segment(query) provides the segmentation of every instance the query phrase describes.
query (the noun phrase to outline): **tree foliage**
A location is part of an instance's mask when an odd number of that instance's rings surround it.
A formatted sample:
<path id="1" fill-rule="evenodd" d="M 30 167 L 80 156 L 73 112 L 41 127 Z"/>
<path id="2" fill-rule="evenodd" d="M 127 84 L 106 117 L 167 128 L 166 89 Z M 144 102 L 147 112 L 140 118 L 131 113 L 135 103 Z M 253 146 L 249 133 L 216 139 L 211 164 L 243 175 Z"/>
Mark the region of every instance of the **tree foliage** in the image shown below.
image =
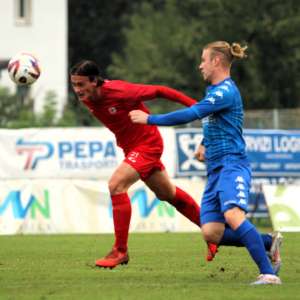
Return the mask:
<path id="1" fill-rule="evenodd" d="M 232 76 L 240 87 L 246 108 L 252 109 L 263 108 L 291 108 L 300 106 L 300 40 L 299 36 L 300 20 L 300 6 L 298 0 L 183 0 L 146 0 L 138 1 L 116 0 L 112 1 L 106 0 L 68 0 L 69 18 L 69 67 L 82 59 L 93 59 L 100 65 L 103 76 L 143 83 L 167 85 L 178 89 L 199 100 L 203 96 L 205 87 L 198 70 L 202 47 L 209 42 L 216 40 L 225 40 L 229 42 L 238 42 L 248 45 L 248 60 L 236 62 L 232 69 Z M 32 102 L 23 102 L 7 90 L 0 88 L 0 108 L 1 114 L 0 127 L 14 128 L 23 127 L 66 126 L 94 126 L 100 124 L 75 97 L 70 89 L 69 101 L 62 116 L 58 118 L 55 109 L 56 96 L 49 92 L 44 109 L 40 114 L 33 114 Z M 179 106 L 169 101 L 150 101 L 152 112 L 164 112 L 171 109 L 175 109 Z"/>
<path id="2" fill-rule="evenodd" d="M 239 62 L 234 66 L 232 75 L 239 85 L 243 94 L 246 108 L 278 108 L 299 106 L 299 66 L 300 52 L 298 32 L 300 27 L 299 3 L 295 0 L 286 1 L 270 0 L 258 1 L 234 0 L 230 1 L 224 0 L 165 0 L 161 10 L 155 10 L 150 2 L 143 2 L 135 13 L 131 15 L 129 27 L 123 29 L 123 33 L 126 42 L 121 52 L 113 53 L 112 62 L 108 69 L 111 76 L 124 78 L 133 81 L 138 81 L 166 84 L 186 92 L 195 97 L 202 98 L 203 88 L 197 68 L 200 58 L 201 49 L 206 43 L 216 40 L 236 41 L 247 44 L 249 48 L 249 57 L 247 61 Z"/>
<path id="3" fill-rule="evenodd" d="M 122 47 L 123 39 L 121 35 L 121 29 L 127 24 L 127 16 L 131 11 L 134 6 L 134 1 L 120 0 L 109 1 L 105 0 L 98 1 L 98 0 L 73 0 L 68 1 L 69 21 L 69 65 L 71 66 L 80 60 L 85 59 L 90 59 L 96 61 L 101 67 L 103 72 L 103 76 L 106 76 L 106 68 L 111 62 L 111 51 L 120 51 Z"/>
<path id="4" fill-rule="evenodd" d="M 77 126 L 81 126 L 81 122 L 77 122 L 76 113 L 66 107 L 63 113 L 63 115 L 58 117 L 56 107 L 57 99 L 56 95 L 53 91 L 49 91 L 46 96 L 43 109 L 40 113 L 34 113 L 33 108 L 33 99 L 27 99 L 27 101 L 22 101 L 18 95 L 12 93 L 6 88 L 0 87 L 0 109 L 1 115 L 0 124 L 0 128 L 17 128 L 40 127 L 54 127 Z"/>

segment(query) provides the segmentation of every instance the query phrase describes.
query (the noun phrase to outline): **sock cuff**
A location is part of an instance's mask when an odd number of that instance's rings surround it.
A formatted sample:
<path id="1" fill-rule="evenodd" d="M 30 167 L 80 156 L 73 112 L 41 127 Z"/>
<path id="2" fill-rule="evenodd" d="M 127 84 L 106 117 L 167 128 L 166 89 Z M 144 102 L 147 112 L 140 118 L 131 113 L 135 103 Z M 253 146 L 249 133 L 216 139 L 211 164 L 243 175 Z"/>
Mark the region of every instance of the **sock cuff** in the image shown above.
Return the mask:
<path id="1" fill-rule="evenodd" d="M 177 202 L 177 200 L 182 198 L 182 193 L 184 193 L 179 187 L 175 186 L 175 194 L 172 200 L 169 201 L 169 203 L 173 204 Z"/>
<path id="2" fill-rule="evenodd" d="M 176 190 L 175 191 L 175 197 L 182 192 L 184 191 L 182 190 L 177 186 L 175 186 Z"/>
<path id="3" fill-rule="evenodd" d="M 239 239 L 241 238 L 248 232 L 254 228 L 255 228 L 253 224 L 248 220 L 246 219 L 235 231 Z"/>
<path id="4" fill-rule="evenodd" d="M 130 200 L 127 193 L 120 193 L 122 194 L 111 195 L 111 199 L 112 203 L 113 206 L 117 205 L 130 203 Z"/>
<path id="5" fill-rule="evenodd" d="M 175 186 L 176 190 L 175 189 L 175 194 L 174 199 L 178 199 L 182 198 L 183 195 L 185 197 L 187 194 L 190 198 L 191 196 L 189 194 L 177 186 Z"/>

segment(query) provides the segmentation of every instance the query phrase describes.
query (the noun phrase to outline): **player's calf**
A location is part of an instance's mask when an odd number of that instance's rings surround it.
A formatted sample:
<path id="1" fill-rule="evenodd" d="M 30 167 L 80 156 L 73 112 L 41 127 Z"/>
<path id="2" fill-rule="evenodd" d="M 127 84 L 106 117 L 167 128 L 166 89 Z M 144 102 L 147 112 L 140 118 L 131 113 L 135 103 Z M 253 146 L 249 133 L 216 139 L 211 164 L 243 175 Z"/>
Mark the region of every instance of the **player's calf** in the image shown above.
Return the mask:
<path id="1" fill-rule="evenodd" d="M 269 257 L 271 261 L 273 268 L 274 272 L 276 275 L 278 274 L 280 270 L 281 264 L 280 248 L 282 244 L 283 238 L 282 234 L 278 231 L 273 233 L 272 234 L 272 243 L 271 248 L 269 253 Z"/>

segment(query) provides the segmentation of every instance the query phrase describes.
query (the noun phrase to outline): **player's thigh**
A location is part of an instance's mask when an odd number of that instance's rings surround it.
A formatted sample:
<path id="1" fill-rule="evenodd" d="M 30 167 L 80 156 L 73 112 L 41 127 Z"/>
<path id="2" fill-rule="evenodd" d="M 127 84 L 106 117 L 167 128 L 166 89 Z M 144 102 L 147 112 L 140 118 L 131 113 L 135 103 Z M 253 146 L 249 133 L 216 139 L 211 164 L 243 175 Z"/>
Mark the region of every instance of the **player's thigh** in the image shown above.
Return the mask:
<path id="1" fill-rule="evenodd" d="M 152 174 L 145 180 L 144 181 L 147 186 L 154 192 L 157 197 L 158 198 L 162 200 L 172 200 L 175 196 L 176 189 L 175 185 L 171 182 L 170 178 L 165 170 L 154 170 Z"/>
<path id="2" fill-rule="evenodd" d="M 240 165 L 236 164 L 238 165 L 227 166 L 223 169 L 220 175 L 220 179 L 218 185 L 219 194 L 221 207 L 221 211 L 224 213 L 232 208 L 236 207 L 243 211 L 247 212 L 251 181 L 251 174 L 250 169 L 246 166 Z"/>
<path id="3" fill-rule="evenodd" d="M 202 226 L 207 223 L 216 222 L 221 223 L 225 223 L 224 215 L 221 211 L 221 207 L 219 197 L 218 185 L 219 177 L 219 170 L 218 170 L 211 172 L 208 176 L 207 181 L 204 192 L 202 197 L 200 214 L 201 222 Z"/>
<path id="4" fill-rule="evenodd" d="M 134 168 L 139 175 L 141 180 L 145 181 L 156 171 L 161 171 L 165 169 L 165 168 L 160 159 L 162 151 L 163 150 L 157 149 L 159 150 L 155 149 L 147 148 L 147 150 L 142 149 L 142 147 L 137 147 L 132 150 L 126 154 L 124 161 L 128 164 L 133 168 Z"/>
<path id="5" fill-rule="evenodd" d="M 114 172 L 111 177 L 108 184 L 110 193 L 112 194 L 116 194 L 124 192 L 126 192 L 130 186 L 140 179 L 138 172 L 130 165 L 125 162 L 122 162 Z"/>

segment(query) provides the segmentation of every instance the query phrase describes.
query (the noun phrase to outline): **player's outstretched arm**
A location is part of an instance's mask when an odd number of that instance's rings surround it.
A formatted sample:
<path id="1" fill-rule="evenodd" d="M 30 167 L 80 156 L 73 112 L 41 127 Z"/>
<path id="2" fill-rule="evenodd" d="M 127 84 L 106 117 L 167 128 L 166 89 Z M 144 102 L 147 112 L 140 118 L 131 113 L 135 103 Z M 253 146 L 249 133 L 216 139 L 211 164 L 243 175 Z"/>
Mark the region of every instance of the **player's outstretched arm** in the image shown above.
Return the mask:
<path id="1" fill-rule="evenodd" d="M 197 103 L 198 102 L 194 99 L 177 90 L 164 86 L 156 86 L 157 90 L 157 97 L 158 97 L 170 100 L 181 104 L 189 107 Z"/>
<path id="2" fill-rule="evenodd" d="M 171 88 L 165 86 L 157 85 L 150 85 L 130 83 L 127 82 L 125 92 L 124 99 L 134 99 L 140 101 L 144 101 L 153 100 L 159 98 L 168 100 L 176 102 L 189 107 L 197 103 L 197 101 L 188 96 L 181 92 Z"/>
<path id="3" fill-rule="evenodd" d="M 165 114 L 155 115 L 149 115 L 146 113 L 142 111 L 136 110 L 129 112 L 129 116 L 134 123 L 146 124 L 155 125 L 169 126 L 173 125 L 184 124 L 195 120 L 198 119 L 198 116 L 194 110 L 190 108 L 185 108 L 187 109 L 184 109 L 169 113 Z"/>

